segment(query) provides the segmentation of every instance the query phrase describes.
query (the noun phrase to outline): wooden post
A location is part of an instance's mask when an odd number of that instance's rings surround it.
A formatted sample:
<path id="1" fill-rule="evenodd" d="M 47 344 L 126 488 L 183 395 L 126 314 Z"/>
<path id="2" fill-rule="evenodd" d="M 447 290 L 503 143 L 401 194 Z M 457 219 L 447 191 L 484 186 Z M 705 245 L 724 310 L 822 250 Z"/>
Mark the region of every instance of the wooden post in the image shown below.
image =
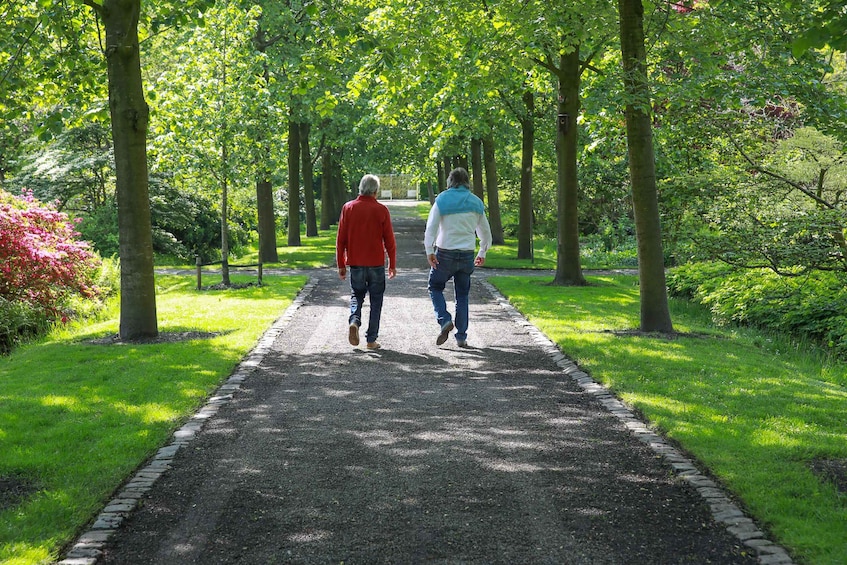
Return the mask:
<path id="1" fill-rule="evenodd" d="M 260 286 L 262 285 L 263 269 L 263 264 L 261 260 L 258 263 L 258 285 Z"/>
<path id="2" fill-rule="evenodd" d="M 202 263 L 199 255 L 195 255 L 196 270 L 197 286 L 197 291 L 201 290 L 202 286 L 201 273 L 201 269 Z"/>

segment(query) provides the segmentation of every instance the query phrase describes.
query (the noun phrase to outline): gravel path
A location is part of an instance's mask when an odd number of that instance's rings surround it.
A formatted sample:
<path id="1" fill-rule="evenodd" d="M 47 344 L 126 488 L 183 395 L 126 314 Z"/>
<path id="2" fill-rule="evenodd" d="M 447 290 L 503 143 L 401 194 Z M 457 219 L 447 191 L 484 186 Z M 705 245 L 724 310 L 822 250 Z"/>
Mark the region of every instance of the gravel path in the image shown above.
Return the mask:
<path id="1" fill-rule="evenodd" d="M 299 302 L 274 326 L 210 404 L 139 475 L 151 480 L 128 484 L 114 499 L 134 508 L 108 508 L 62 563 L 157 564 L 375 564 L 379 563 L 720 564 L 790 563 L 789 557 L 762 534 L 695 465 L 641 425 L 626 408 L 582 374 L 494 293 L 478 273 L 471 292 L 470 349 L 459 349 L 452 338 L 442 347 L 434 346 L 438 330 L 426 291 L 421 222 L 392 204 L 400 251 L 398 277 L 388 283 L 378 352 L 347 344 L 348 287 L 331 268 L 316 272 Z"/>

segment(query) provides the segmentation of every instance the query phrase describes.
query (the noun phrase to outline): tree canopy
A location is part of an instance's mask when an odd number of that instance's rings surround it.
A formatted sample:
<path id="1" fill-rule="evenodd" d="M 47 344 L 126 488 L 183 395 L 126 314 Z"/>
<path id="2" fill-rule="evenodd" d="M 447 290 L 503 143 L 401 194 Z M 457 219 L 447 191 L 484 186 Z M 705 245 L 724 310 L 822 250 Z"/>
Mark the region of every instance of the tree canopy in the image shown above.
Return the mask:
<path id="1" fill-rule="evenodd" d="M 150 111 L 143 163 L 162 198 L 205 203 L 220 218 L 220 256 L 252 233 L 276 243 L 277 231 L 288 232 L 288 244 L 299 243 L 300 215 L 328 226 L 363 173 L 407 173 L 428 187 L 436 187 L 438 171 L 467 162 L 475 179 L 487 181 L 487 204 L 507 237 L 520 236 L 524 257 L 534 234 L 558 239 L 572 269 L 579 267 L 580 239 L 597 235 L 617 242 L 635 233 L 638 198 L 627 172 L 634 148 L 653 147 L 662 250 L 657 260 L 664 265 L 701 258 L 717 258 L 794 273 L 798 268 L 839 269 L 846 221 L 840 191 L 840 165 L 847 136 L 843 15 L 837 2 L 707 0 L 641 3 L 646 96 L 627 87 L 631 72 L 621 57 L 621 6 L 614 2 L 528 2 L 435 0 L 425 6 L 410 0 L 293 0 L 289 2 L 219 0 L 143 3 L 91 0 L 62 3 L 30 0 L 0 4 L 5 25 L 0 32 L 0 184 L 11 190 L 31 189 L 92 220 L 101 204 L 120 200 L 120 145 L 102 133 L 115 125 L 114 76 L 110 73 L 109 15 L 125 9 L 138 32 L 139 91 Z M 627 107 L 644 115 L 651 139 L 627 142 Z M 161 229 L 173 240 L 190 237 L 174 226 Z M 152 237 L 156 253 L 164 253 L 168 237 Z M 766 214 L 756 208 L 762 202 L 773 202 Z"/>

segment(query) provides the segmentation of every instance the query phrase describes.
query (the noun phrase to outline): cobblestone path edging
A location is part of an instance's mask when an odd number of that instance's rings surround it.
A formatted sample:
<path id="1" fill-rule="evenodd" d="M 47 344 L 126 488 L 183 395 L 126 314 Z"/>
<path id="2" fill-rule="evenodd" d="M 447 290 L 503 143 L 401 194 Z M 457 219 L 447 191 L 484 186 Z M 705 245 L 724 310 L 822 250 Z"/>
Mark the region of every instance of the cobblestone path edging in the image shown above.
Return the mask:
<path id="1" fill-rule="evenodd" d="M 722 524 L 746 546 L 754 552 L 762 565 L 794 565 L 793 560 L 784 548 L 767 539 L 765 535 L 756 525 L 730 498 L 717 483 L 700 472 L 692 460 L 685 456 L 663 438 L 651 430 L 646 423 L 639 419 L 632 410 L 604 386 L 593 379 L 562 353 L 558 346 L 530 322 L 486 279 L 481 282 L 502 308 L 521 326 L 525 328 L 532 337 L 553 359 L 563 372 L 587 393 L 595 396 L 605 408 L 620 420 L 635 436 L 668 462 L 678 477 L 694 486 L 709 505 L 714 519 Z"/>
<path id="2" fill-rule="evenodd" d="M 557 345 L 532 324 L 487 280 L 480 281 L 495 300 L 517 324 L 525 328 L 532 338 L 582 390 L 593 395 L 639 439 L 670 464 L 678 477 L 694 486 L 710 507 L 714 518 L 756 554 L 761 565 L 795 565 L 784 548 L 767 539 L 764 532 L 736 505 L 717 483 L 700 472 L 692 460 L 681 453 L 636 416 L 634 412 L 605 387 L 593 379 L 560 351 Z M 297 310 L 311 294 L 317 284 L 317 279 L 313 275 L 280 318 L 269 328 L 224 383 L 217 389 L 204 406 L 173 434 L 173 439 L 169 444 L 159 449 L 150 462 L 136 473 L 104 508 L 87 531 L 80 536 L 58 565 L 95 565 L 109 538 L 136 507 L 143 496 L 149 492 L 156 480 L 168 470 L 177 452 L 191 442 L 201 430 L 204 424 L 232 399 L 233 395 L 249 375 L 261 362 Z"/>
<path id="3" fill-rule="evenodd" d="M 88 530 L 80 536 L 58 565 L 95 565 L 108 539 L 136 507 L 140 499 L 149 492 L 156 480 L 168 470 L 177 452 L 191 442 L 201 430 L 204 424 L 232 399 L 234 393 L 241 388 L 241 384 L 262 361 L 279 335 L 290 321 L 294 314 L 310 295 L 317 283 L 317 279 L 312 275 L 292 303 L 262 336 L 254 347 L 237 366 L 225 382 L 217 389 L 204 406 L 173 434 L 173 440 L 167 445 L 159 449 L 150 462 L 138 471 L 122 488 L 118 495 L 108 503 Z"/>

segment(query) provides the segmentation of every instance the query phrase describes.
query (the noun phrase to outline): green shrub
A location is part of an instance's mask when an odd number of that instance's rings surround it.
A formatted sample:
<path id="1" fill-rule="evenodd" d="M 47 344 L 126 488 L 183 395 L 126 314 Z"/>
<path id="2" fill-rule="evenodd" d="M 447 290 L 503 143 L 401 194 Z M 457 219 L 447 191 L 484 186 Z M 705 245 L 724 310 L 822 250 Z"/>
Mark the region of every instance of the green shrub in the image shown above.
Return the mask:
<path id="1" fill-rule="evenodd" d="M 810 340 L 823 346 L 841 358 L 847 358 L 847 277 L 842 273 L 816 272 L 795 276 L 781 276 L 767 269 L 737 270 L 725 265 L 700 263 L 686 265 L 672 269 L 667 276 L 670 295 L 689 299 L 707 305 L 715 322 L 721 324 L 736 323 L 789 334 L 797 338 Z"/>
<path id="2" fill-rule="evenodd" d="M 615 235 L 612 239 L 607 232 L 606 234 L 592 234 L 580 237 L 580 258 L 586 268 L 609 268 L 638 267 L 637 244 L 634 236 L 619 236 Z"/>
<path id="3" fill-rule="evenodd" d="M 46 332 L 51 327 L 51 322 L 46 311 L 33 305 L 20 301 L 11 301 L 0 296 L 0 355 L 6 355 L 18 344 Z"/>
<path id="4" fill-rule="evenodd" d="M 117 207 L 112 203 L 98 207 L 83 217 L 77 226 L 81 238 L 91 243 L 95 250 L 102 256 L 110 256 L 119 254 L 118 222 L 117 217 Z"/>

